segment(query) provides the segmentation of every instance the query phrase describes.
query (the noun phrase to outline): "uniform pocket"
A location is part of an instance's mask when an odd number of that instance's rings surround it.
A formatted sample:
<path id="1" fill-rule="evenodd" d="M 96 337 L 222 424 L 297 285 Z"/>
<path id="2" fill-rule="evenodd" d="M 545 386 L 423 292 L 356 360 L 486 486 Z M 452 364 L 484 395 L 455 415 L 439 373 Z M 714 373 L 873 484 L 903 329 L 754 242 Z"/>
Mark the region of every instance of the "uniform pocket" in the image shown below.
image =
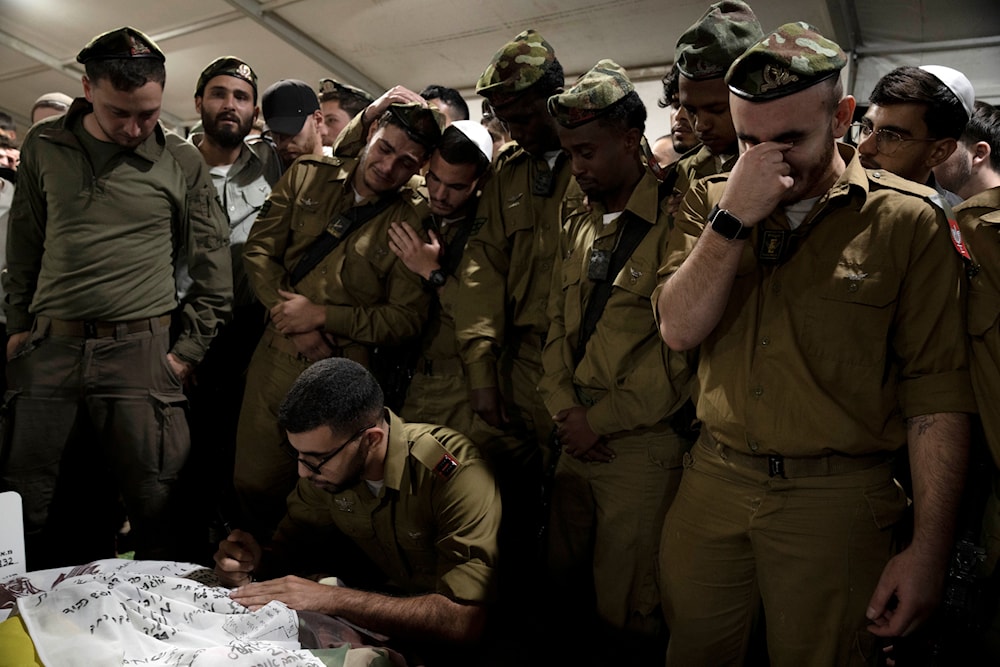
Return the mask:
<path id="1" fill-rule="evenodd" d="M 847 276 L 835 276 L 816 288 L 818 299 L 804 308 L 803 334 L 803 348 L 813 356 L 856 366 L 875 366 L 884 364 L 900 281 L 894 276 L 873 270 L 869 273 Z"/>
<path id="2" fill-rule="evenodd" d="M 159 459 L 158 481 L 175 481 L 188 456 L 190 445 L 186 408 L 186 400 L 181 396 L 156 392 L 149 392 L 156 421 L 157 446 Z"/>
<path id="3" fill-rule="evenodd" d="M 881 485 L 865 491 L 864 495 L 870 510 L 875 526 L 881 530 L 889 528 L 896 524 L 903 516 L 909 504 L 909 500 L 898 482 L 891 480 Z"/>

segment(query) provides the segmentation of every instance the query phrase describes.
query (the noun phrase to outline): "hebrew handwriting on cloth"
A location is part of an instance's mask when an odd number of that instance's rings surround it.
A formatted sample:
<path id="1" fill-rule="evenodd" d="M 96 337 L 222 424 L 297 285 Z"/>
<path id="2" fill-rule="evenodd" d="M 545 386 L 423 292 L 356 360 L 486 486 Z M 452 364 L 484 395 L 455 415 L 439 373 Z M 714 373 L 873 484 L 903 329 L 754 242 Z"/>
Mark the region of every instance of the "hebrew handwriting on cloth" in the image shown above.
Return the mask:
<path id="1" fill-rule="evenodd" d="M 324 663 L 299 646 L 297 613 L 277 601 L 253 612 L 229 599 L 228 590 L 203 583 L 210 572 L 196 570 L 196 566 L 158 561 L 110 561 L 95 561 L 86 567 L 60 572 L 48 571 L 0 580 L 0 597 L 15 597 L 17 607 L 43 663 L 63 665 L 168 665 L 179 666 L 222 665 L 240 667 L 281 665 L 319 667 Z"/>

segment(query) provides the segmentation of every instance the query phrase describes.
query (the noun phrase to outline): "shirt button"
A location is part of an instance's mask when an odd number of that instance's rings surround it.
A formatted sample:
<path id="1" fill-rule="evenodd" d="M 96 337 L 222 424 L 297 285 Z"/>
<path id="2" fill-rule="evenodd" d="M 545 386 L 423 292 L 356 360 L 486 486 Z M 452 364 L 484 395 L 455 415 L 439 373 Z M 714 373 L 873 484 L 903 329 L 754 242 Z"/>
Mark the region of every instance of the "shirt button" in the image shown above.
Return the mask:
<path id="1" fill-rule="evenodd" d="M 848 291 L 852 293 L 857 292 L 859 288 L 857 282 L 850 282 L 848 286 Z"/>
<path id="2" fill-rule="evenodd" d="M 753 389 L 753 396 L 759 398 L 764 393 L 763 388 L 758 386 Z"/>
<path id="3" fill-rule="evenodd" d="M 772 286 L 771 290 L 774 295 L 779 295 L 781 292 L 781 288 L 780 283 L 775 282 Z"/>
<path id="4" fill-rule="evenodd" d="M 771 343 L 769 337 L 765 336 L 761 339 L 761 341 L 760 342 L 762 346 L 767 346 Z"/>
<path id="5" fill-rule="evenodd" d="M 749 442 L 748 440 L 748 445 L 751 451 L 755 452 L 759 449 L 758 443 L 755 442 L 757 441 L 750 440 Z"/>

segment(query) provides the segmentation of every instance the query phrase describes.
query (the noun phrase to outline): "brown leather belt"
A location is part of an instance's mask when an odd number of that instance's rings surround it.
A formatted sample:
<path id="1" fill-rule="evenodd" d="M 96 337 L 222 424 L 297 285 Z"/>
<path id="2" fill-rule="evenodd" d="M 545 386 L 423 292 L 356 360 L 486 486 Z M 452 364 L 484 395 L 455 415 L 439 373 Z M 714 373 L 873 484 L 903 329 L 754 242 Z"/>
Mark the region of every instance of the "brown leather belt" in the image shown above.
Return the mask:
<path id="1" fill-rule="evenodd" d="M 172 317 L 168 314 L 156 317 L 126 321 L 69 321 L 49 318 L 49 331 L 51 335 L 71 337 L 90 338 L 98 338 L 113 337 L 117 335 L 138 333 L 147 331 L 156 332 L 169 328 Z"/>
<path id="2" fill-rule="evenodd" d="M 706 449 L 716 453 L 724 460 L 772 477 L 780 477 L 788 479 L 843 474 L 867 470 L 892 461 L 892 454 L 888 452 L 859 456 L 851 456 L 836 454 L 812 457 L 786 457 L 778 455 L 756 455 L 745 453 L 719 442 L 703 428 L 699 444 Z"/>
<path id="3" fill-rule="evenodd" d="M 423 358 L 418 360 L 416 366 L 416 372 L 429 376 L 464 376 L 465 372 L 464 365 L 459 357 L 455 357 L 441 359 L 435 359 Z"/>

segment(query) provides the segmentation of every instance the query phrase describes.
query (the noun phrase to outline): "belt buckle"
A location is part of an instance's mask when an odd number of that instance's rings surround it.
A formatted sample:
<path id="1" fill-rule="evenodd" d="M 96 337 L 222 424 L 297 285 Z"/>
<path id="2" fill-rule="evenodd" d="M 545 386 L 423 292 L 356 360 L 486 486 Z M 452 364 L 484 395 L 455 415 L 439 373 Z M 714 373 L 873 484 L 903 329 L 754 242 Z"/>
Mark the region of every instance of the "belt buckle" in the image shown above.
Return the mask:
<path id="1" fill-rule="evenodd" d="M 94 321 L 83 321 L 83 326 L 84 338 L 98 338 L 97 329 L 97 323 Z"/>
<path id="2" fill-rule="evenodd" d="M 768 455 L 768 473 L 769 477 L 778 477 L 785 478 L 784 457 L 779 455 Z"/>

